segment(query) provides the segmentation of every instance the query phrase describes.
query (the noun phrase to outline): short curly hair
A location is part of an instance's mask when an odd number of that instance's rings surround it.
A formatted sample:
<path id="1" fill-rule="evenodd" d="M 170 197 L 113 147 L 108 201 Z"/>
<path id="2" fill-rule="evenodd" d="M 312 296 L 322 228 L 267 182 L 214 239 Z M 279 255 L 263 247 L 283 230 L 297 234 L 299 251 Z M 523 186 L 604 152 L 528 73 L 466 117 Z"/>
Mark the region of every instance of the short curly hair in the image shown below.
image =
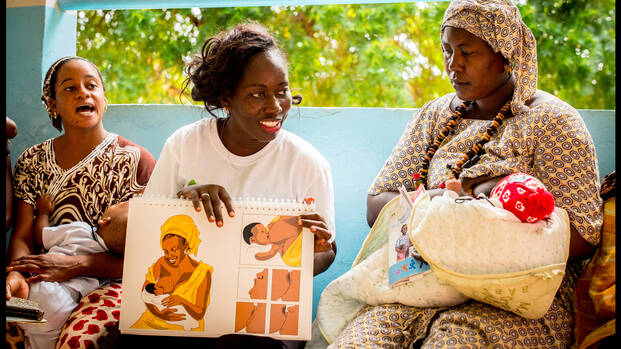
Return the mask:
<path id="1" fill-rule="evenodd" d="M 202 101 L 207 111 L 214 116 L 213 110 L 224 108 L 222 102 L 226 95 L 233 93 L 243 73 L 245 67 L 250 58 L 257 54 L 276 49 L 284 58 L 285 56 L 276 39 L 272 36 L 267 28 L 257 23 L 242 23 L 228 30 L 223 31 L 209 38 L 204 44 L 200 54 L 196 54 L 193 59 L 186 67 L 187 78 L 184 83 L 183 92 L 187 89 L 190 82 L 192 83 L 191 98 L 195 101 Z"/>

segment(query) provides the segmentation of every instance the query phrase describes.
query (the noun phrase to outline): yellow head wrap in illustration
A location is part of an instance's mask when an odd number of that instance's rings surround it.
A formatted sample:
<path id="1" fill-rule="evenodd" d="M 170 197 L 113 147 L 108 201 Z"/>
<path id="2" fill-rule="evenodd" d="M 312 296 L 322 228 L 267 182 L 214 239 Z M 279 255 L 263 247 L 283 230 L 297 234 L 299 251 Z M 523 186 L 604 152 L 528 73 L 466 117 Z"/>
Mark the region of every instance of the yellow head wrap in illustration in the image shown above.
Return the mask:
<path id="1" fill-rule="evenodd" d="M 519 10 L 511 0 L 452 0 L 444 15 L 440 33 L 448 26 L 464 29 L 488 43 L 495 52 L 500 52 L 510 63 L 516 83 L 511 105 L 514 114 L 526 110 L 525 102 L 535 93 L 537 86 L 537 61 L 536 38 L 522 20 Z"/>
<path id="2" fill-rule="evenodd" d="M 197 255 L 198 244 L 199 245 L 201 241 L 199 237 L 200 232 L 198 230 L 191 217 L 184 215 L 175 215 L 166 220 L 166 221 L 161 227 L 161 231 L 160 244 L 162 244 L 164 236 L 168 234 L 173 234 L 181 237 L 185 239 L 188 245 L 190 253 Z"/>

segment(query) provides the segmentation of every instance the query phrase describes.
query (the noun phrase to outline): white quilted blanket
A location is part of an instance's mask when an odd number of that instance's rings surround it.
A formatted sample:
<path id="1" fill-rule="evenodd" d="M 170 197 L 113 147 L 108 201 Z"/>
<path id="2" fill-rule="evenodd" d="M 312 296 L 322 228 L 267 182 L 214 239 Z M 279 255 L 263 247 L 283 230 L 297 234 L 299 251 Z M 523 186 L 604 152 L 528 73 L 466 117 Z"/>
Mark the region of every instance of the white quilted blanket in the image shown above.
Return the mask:
<path id="1" fill-rule="evenodd" d="M 320 332 L 324 338 L 313 337 L 307 348 L 325 347 L 324 339 L 331 343 L 358 311 L 368 304 L 373 305 L 395 302 L 418 307 L 449 306 L 459 304 L 471 298 L 511 311 L 528 318 L 538 318 L 547 311 L 562 280 L 569 250 L 569 221 L 565 211 L 557 207 L 549 220 L 533 224 L 520 222 L 514 215 L 486 200 L 460 200 L 454 192 L 448 191 L 444 195 L 430 200 L 426 194 L 422 196 L 411 217 L 411 240 L 419 252 L 431 266 L 432 272 L 420 278 L 391 288 L 388 284 L 387 231 L 373 228 L 360 251 L 352 269 L 329 284 L 321 295 L 314 325 L 315 333 Z"/>

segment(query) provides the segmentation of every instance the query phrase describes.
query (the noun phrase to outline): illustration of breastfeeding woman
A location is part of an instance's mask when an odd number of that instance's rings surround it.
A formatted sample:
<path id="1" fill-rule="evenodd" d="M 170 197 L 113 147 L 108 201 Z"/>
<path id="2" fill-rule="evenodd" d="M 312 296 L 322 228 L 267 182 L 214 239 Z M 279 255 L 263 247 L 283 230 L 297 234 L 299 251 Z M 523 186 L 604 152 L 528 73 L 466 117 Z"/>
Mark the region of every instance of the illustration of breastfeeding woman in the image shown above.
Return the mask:
<path id="1" fill-rule="evenodd" d="M 302 229 L 298 224 L 298 216 L 276 216 L 266 227 L 260 223 L 253 223 L 249 224 L 244 228 L 243 233 L 244 241 L 248 244 L 271 245 L 271 249 L 265 252 L 256 253 L 254 257 L 258 260 L 267 260 L 279 253 L 283 262 L 289 266 L 298 267 L 301 265 L 302 246 Z"/>
<path id="2" fill-rule="evenodd" d="M 171 217 L 162 225 L 161 230 L 160 244 L 164 253 L 148 270 L 142 290 L 142 298 L 147 308 L 141 317 L 130 327 L 144 329 L 183 330 L 204 331 L 204 315 L 209 303 L 209 295 L 211 284 L 212 267 L 200 261 L 193 259 L 190 254 L 197 255 L 198 247 L 200 243 L 199 232 L 192 219 L 186 215 L 176 215 Z"/>

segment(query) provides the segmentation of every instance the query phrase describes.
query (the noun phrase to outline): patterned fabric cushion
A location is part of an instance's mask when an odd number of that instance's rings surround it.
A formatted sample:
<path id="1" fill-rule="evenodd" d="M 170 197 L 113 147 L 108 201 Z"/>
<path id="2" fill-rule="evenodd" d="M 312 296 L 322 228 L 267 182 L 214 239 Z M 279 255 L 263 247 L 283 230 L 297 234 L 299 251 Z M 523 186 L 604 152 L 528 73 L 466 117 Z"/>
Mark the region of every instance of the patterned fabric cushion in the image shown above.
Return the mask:
<path id="1" fill-rule="evenodd" d="M 61 332 L 56 348 L 98 348 L 111 327 L 115 326 L 119 322 L 121 297 L 122 292 L 120 283 L 111 282 L 97 289 L 82 299 L 65 324 Z"/>

